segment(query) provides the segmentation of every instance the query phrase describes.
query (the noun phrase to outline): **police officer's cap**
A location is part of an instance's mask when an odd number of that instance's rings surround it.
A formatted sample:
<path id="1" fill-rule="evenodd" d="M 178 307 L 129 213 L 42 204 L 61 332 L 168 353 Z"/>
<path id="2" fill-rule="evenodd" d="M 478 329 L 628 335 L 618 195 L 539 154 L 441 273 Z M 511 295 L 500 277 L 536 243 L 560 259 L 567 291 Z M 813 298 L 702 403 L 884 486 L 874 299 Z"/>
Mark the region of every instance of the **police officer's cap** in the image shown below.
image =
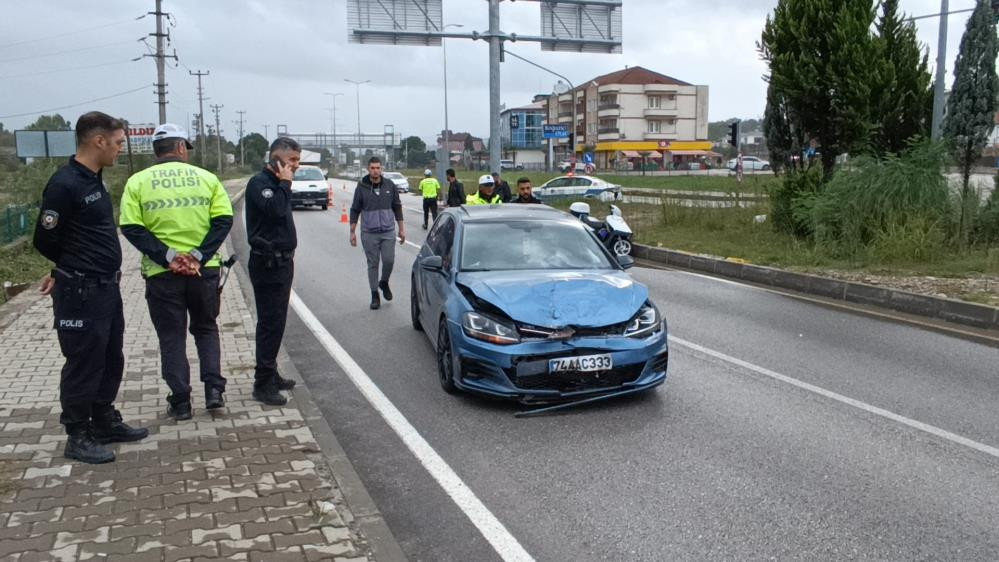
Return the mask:
<path id="1" fill-rule="evenodd" d="M 427 178 L 428 177 L 432 176 L 432 171 L 429 169 L 425 169 L 424 174 Z"/>
<path id="2" fill-rule="evenodd" d="M 483 175 L 479 178 L 479 182 L 478 182 L 480 186 L 494 186 L 495 182 L 494 178 L 490 175 L 486 174 L 488 175 Z"/>
<path id="3" fill-rule="evenodd" d="M 172 139 L 183 139 L 188 149 L 190 150 L 194 148 L 190 141 L 186 130 L 179 126 L 171 123 L 165 123 L 158 126 L 153 133 L 153 141 Z"/>

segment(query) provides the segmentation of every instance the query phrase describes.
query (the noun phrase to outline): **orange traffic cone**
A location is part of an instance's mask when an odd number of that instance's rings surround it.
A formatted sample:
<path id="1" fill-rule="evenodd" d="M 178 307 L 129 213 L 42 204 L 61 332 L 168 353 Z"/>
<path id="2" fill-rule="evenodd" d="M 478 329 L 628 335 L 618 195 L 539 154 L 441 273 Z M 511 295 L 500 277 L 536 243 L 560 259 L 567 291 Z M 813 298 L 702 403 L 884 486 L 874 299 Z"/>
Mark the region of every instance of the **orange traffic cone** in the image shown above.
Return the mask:
<path id="1" fill-rule="evenodd" d="M 347 211 L 347 207 L 345 203 L 342 206 L 342 212 L 340 220 L 341 223 L 348 223 L 349 219 Z"/>

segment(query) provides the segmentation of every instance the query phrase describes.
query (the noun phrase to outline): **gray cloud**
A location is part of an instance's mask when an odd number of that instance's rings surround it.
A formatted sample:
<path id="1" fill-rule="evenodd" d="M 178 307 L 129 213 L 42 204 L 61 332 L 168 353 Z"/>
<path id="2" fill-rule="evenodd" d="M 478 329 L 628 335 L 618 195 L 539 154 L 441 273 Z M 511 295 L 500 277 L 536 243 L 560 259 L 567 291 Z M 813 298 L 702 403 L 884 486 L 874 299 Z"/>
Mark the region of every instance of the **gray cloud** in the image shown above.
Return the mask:
<path id="1" fill-rule="evenodd" d="M 345 93 L 337 101 L 337 130 L 350 133 L 356 129 L 355 88 L 342 79 L 373 80 L 361 88 L 362 127 L 369 132 L 391 123 L 397 131 L 430 139 L 443 125 L 442 50 L 438 47 L 361 46 L 346 42 L 346 0 L 216 1 L 164 0 L 164 8 L 176 17 L 170 33 L 182 65 L 168 70 L 170 97 L 169 120 L 186 123 L 197 112 L 196 83 L 186 68 L 212 71 L 204 81 L 209 103 L 224 103 L 222 127 L 231 138 L 236 109 L 246 109 L 249 130 L 263 132 L 263 124 L 285 124 L 295 131 L 329 131 L 328 91 Z M 767 71 L 754 49 L 763 25 L 777 0 L 624 0 L 624 54 L 612 55 L 541 52 L 535 43 L 510 43 L 510 50 L 552 68 L 578 82 L 630 65 L 640 65 L 687 81 L 711 86 L 710 119 L 759 116 L 764 110 L 765 86 L 760 77 Z M 153 31 L 153 19 L 102 27 L 152 10 L 153 0 L 104 0 L 98 3 L 52 0 L 42 3 L 5 2 L 5 17 L 0 24 L 0 59 L 17 58 L 132 39 Z M 66 105 L 154 83 L 154 62 L 147 58 L 139 62 L 4 80 L 0 116 Z M 487 135 L 487 46 L 483 41 L 448 40 L 450 128 Z M 0 64 L 0 77 L 128 60 L 147 51 L 136 43 Z M 556 78 L 511 57 L 503 64 L 502 99 L 509 106 L 525 104 L 535 93 L 550 92 Z M 152 86 L 148 90 L 60 112 L 71 120 L 87 109 L 99 108 L 141 123 L 157 120 Z M 537 35 L 540 26 L 538 2 L 502 2 L 503 31 Z M 444 0 L 446 23 L 463 23 L 466 31 L 486 29 L 486 6 L 483 0 Z M 955 55 L 966 17 L 962 14 L 951 18 L 949 45 L 950 60 Z M 940 4 L 932 0 L 903 0 L 902 9 L 915 14 L 932 13 Z M 936 20 L 920 21 L 920 39 L 935 44 Z M 3 47 L 11 43 L 90 29 L 83 33 L 28 44 Z M 8 128 L 23 126 L 34 117 L 1 119 Z M 973 6 L 972 0 L 952 1 L 952 10 Z"/>

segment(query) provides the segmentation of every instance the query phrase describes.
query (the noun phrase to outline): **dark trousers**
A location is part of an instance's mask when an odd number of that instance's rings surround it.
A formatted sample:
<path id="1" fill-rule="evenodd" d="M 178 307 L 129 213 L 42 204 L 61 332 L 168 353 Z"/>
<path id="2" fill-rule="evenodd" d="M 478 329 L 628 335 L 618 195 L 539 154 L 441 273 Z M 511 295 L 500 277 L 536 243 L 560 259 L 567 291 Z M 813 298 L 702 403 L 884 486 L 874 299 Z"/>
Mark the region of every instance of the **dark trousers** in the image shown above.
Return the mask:
<path id="1" fill-rule="evenodd" d="M 55 323 L 60 347 L 66 361 L 61 372 L 60 395 L 62 410 L 60 421 L 69 433 L 89 423 L 92 416 L 96 417 L 111 409 L 121 383 L 124 365 L 123 346 L 124 320 L 120 288 L 116 281 L 58 277 L 52 293 Z"/>
<path id="2" fill-rule="evenodd" d="M 187 331 L 194 337 L 200 364 L 200 379 L 203 385 L 225 389 L 226 380 L 221 373 L 221 355 L 218 326 L 216 320 L 219 313 L 219 268 L 203 268 L 200 276 L 185 276 L 167 272 L 146 279 L 146 297 L 152 322 L 156 331 L 160 346 L 162 376 L 172 395 L 169 401 L 176 403 L 188 401 L 191 393 L 190 370 L 186 349 Z"/>
<path id="3" fill-rule="evenodd" d="M 287 315 L 294 274 L 294 263 L 292 259 L 280 259 L 251 253 L 248 268 L 249 275 L 253 288 L 257 313 L 256 336 L 256 349 L 255 388 L 277 390 L 277 355 L 281 345 L 286 325 Z"/>
<path id="4" fill-rule="evenodd" d="M 431 213 L 434 221 L 435 221 L 438 215 L 438 202 L 436 198 L 423 198 L 423 225 L 428 226 L 428 213 Z"/>

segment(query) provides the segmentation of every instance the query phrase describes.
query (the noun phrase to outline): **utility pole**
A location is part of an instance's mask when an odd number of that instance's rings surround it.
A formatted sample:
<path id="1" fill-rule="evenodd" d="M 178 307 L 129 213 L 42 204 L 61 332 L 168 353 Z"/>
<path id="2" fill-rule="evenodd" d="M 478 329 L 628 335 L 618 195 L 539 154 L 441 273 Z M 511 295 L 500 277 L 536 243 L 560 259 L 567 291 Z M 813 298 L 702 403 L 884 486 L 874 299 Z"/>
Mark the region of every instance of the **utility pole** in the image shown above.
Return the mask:
<path id="1" fill-rule="evenodd" d="M 223 170 L 223 164 L 221 138 L 220 117 L 220 110 L 225 106 L 221 105 L 210 105 L 215 115 L 215 128 L 217 140 L 218 166 L 217 170 L 220 175 Z"/>
<path id="2" fill-rule="evenodd" d="M 246 112 L 245 110 L 240 110 L 235 112 L 240 115 L 239 122 L 238 120 L 239 128 L 240 159 L 240 166 L 245 166 L 245 154 L 243 138 L 244 138 L 244 116 Z"/>
<path id="3" fill-rule="evenodd" d="M 345 79 L 346 82 L 354 84 L 356 90 L 357 112 L 357 141 L 358 149 L 363 145 L 361 127 L 360 111 L 359 90 L 359 86 L 366 83 L 370 83 L 372 80 L 356 81 L 348 79 Z"/>
<path id="4" fill-rule="evenodd" d="M 932 140 L 939 140 L 942 135 L 942 123 L 944 111 L 944 106 L 946 71 L 946 49 L 949 0 L 941 0 L 941 7 L 937 54 L 935 86 L 934 91 L 931 136 Z"/>
<path id="5" fill-rule="evenodd" d="M 499 0 L 489 0 L 488 14 L 489 70 L 490 130 L 489 144 L 490 166 L 492 172 L 499 172 L 499 162 L 501 157 L 499 113 L 501 91 L 500 86 L 500 64 L 502 60 L 502 43 L 500 25 L 500 11 Z M 575 133 L 576 122 L 572 122 L 572 129 Z M 575 110 L 575 92 L 573 92 L 573 105 Z M 573 156 L 575 151 L 573 146 Z"/>
<path id="6" fill-rule="evenodd" d="M 270 143 L 269 134 L 269 124 L 264 124 L 263 126 L 265 130 L 265 139 L 268 143 L 269 144 Z"/>
<path id="7" fill-rule="evenodd" d="M 172 55 L 166 55 L 164 52 L 164 39 L 169 40 L 169 34 L 163 31 L 163 17 L 169 15 L 162 11 L 162 0 L 155 0 L 155 11 L 147 13 L 156 17 L 156 32 L 148 35 L 156 38 L 156 52 L 154 55 L 148 54 L 142 56 L 147 57 L 152 57 L 156 59 L 157 75 L 156 91 L 157 91 L 159 111 L 159 124 L 166 123 L 166 100 L 165 59 L 170 58 L 177 59 L 176 52 Z"/>
<path id="8" fill-rule="evenodd" d="M 205 141 L 205 125 L 203 105 L 204 97 L 204 92 L 202 86 L 202 77 L 210 74 L 210 71 L 202 72 L 199 70 L 196 72 L 189 71 L 189 74 L 196 76 L 198 81 L 198 92 L 199 112 L 198 117 L 199 129 L 198 133 L 199 137 L 199 149 L 200 165 L 205 166 L 205 154 L 206 150 Z"/>

